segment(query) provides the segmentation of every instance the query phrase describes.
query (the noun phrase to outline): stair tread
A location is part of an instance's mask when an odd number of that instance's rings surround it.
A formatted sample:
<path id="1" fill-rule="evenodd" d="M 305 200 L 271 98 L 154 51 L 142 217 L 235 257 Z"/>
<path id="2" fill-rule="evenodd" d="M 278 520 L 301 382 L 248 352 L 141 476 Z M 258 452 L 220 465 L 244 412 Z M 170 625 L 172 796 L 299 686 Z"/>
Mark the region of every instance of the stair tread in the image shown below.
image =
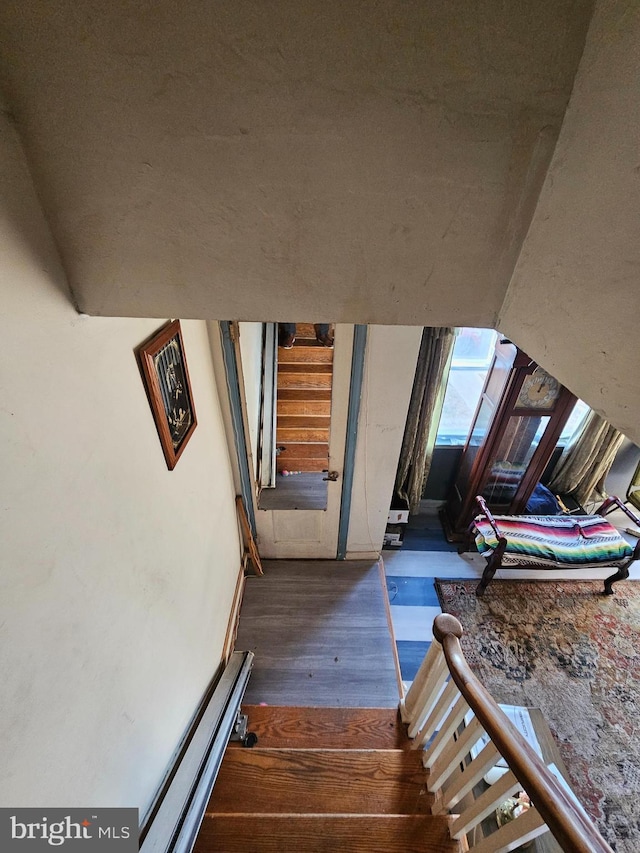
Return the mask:
<path id="1" fill-rule="evenodd" d="M 285 428 L 329 428 L 330 424 L 330 417 L 321 415 L 286 415 L 278 416 L 277 425 L 278 429 Z"/>
<path id="2" fill-rule="evenodd" d="M 461 847 L 459 843 L 450 839 L 448 829 L 449 819 L 443 816 L 419 815 L 294 815 L 251 814 L 221 815 L 204 819 L 194 853 L 233 853 L 250 850 L 254 853 L 280 853 L 285 850 L 301 853 L 333 853 L 344 850 L 353 853 L 460 853 Z M 251 805 L 253 793 L 249 788 L 245 793 L 247 802 Z"/>
<path id="3" fill-rule="evenodd" d="M 248 715 L 249 730 L 258 735 L 260 747 L 293 747 L 321 745 L 328 748 L 410 748 L 405 726 L 401 722 L 397 709 L 387 708 L 354 708 L 258 706 L 243 705 L 242 712 Z"/>
<path id="4" fill-rule="evenodd" d="M 308 399 L 298 400 L 284 400 L 279 398 L 277 404 L 277 413 L 279 418 L 283 416 L 302 416 L 309 415 L 322 416 L 330 418 L 331 412 L 331 400 L 312 400 Z"/>
<path id="5" fill-rule="evenodd" d="M 314 341 L 314 345 L 300 346 L 298 340 L 295 345 L 290 349 L 279 348 L 278 353 L 278 363 L 326 363 L 331 364 L 333 360 L 333 349 L 325 347 Z"/>
<path id="6" fill-rule="evenodd" d="M 304 473 L 321 473 L 327 471 L 328 461 L 328 455 L 321 458 L 287 458 L 279 461 L 277 467 L 278 474 L 286 470 Z"/>
<path id="7" fill-rule="evenodd" d="M 309 363 L 287 362 L 279 362 L 278 367 L 278 376 L 285 374 L 295 374 L 297 375 L 312 374 L 332 375 L 333 369 L 332 363 Z"/>
<path id="8" fill-rule="evenodd" d="M 427 792 L 425 775 L 418 752 L 391 749 L 375 750 L 263 748 L 259 747 L 249 750 L 227 750 L 207 810 L 209 814 L 237 812 L 238 806 L 250 791 L 252 812 L 341 813 L 423 814 L 429 811 L 434 798 Z"/>
<path id="9" fill-rule="evenodd" d="M 286 448 L 280 452 L 278 458 L 281 460 L 285 458 L 305 458 L 303 457 L 312 458 L 328 457 L 329 451 L 329 446 L 327 442 L 288 442 L 284 447 Z"/>
<path id="10" fill-rule="evenodd" d="M 281 392 L 281 389 L 303 391 L 326 390 L 330 391 L 332 384 L 332 373 L 310 373 L 278 373 L 278 396 Z"/>
<path id="11" fill-rule="evenodd" d="M 302 340 L 306 339 L 311 340 L 317 345 L 315 330 L 315 327 L 313 323 L 296 323 L 296 340 Z"/>
<path id="12" fill-rule="evenodd" d="M 328 444 L 329 440 L 329 428 L 321 428 L 309 427 L 305 428 L 295 427 L 278 427 L 276 433 L 276 441 L 278 445 L 290 443 L 313 443 Z"/>
<path id="13" fill-rule="evenodd" d="M 278 389 L 277 397 L 278 401 L 326 401 L 331 402 L 331 389 Z"/>

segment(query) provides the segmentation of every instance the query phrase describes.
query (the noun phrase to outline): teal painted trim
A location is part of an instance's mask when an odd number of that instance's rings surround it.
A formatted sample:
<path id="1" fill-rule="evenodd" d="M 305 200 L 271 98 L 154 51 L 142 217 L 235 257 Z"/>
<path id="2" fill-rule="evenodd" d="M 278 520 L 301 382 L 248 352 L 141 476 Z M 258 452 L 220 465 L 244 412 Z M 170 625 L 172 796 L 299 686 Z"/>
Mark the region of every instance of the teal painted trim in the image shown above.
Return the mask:
<path id="1" fill-rule="evenodd" d="M 229 321 L 220 321 L 221 336 L 226 379 L 229 396 L 236 453 L 238 461 L 243 503 L 251 531 L 254 538 L 256 537 L 256 525 L 254 509 L 246 438 L 240 394 L 238 369 L 235 349 L 231 334 L 231 325 Z"/>
<path id="2" fill-rule="evenodd" d="M 342 490 L 338 535 L 337 560 L 346 560 L 347 545 L 353 486 L 358 426 L 364 371 L 367 330 L 367 325 L 354 325 L 354 332 L 349 399 L 348 408 Z"/>

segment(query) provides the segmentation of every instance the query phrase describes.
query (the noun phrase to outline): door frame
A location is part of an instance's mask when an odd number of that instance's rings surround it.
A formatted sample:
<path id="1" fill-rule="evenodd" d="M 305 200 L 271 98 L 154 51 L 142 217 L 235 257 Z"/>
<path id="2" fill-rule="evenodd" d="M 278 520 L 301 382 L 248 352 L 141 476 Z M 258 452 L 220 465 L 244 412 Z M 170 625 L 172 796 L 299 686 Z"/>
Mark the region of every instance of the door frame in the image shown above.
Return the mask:
<path id="1" fill-rule="evenodd" d="M 339 520 L 338 535 L 338 542 L 336 559 L 341 560 L 346 559 L 355 465 L 359 418 L 364 374 L 367 336 L 367 325 L 357 324 L 354 328 L 349 395 L 342 491 Z"/>
<path id="2" fill-rule="evenodd" d="M 219 321 L 225 375 L 233 429 L 234 443 L 239 472 L 242 499 L 252 535 L 255 539 L 257 532 L 255 512 L 255 501 L 248 443 L 245 425 L 247 415 L 244 395 L 241 390 L 238 361 L 238 353 L 236 348 L 237 338 L 237 324 L 232 321 Z"/>
<path id="3" fill-rule="evenodd" d="M 348 390 L 346 420 L 340 490 L 340 502 L 337 524 L 335 553 L 322 557 L 308 556 L 319 559 L 346 559 L 347 545 L 353 486 L 360 406 L 366 350 L 367 325 L 344 325 L 343 335 L 353 329 L 350 362 L 350 373 Z M 235 339 L 235 324 L 230 321 L 220 321 L 225 372 L 232 417 L 235 450 L 239 466 L 242 496 L 250 526 L 260 549 L 260 525 L 256 519 L 256 514 L 263 512 L 257 508 L 250 467 L 250 454 L 245 426 L 246 412 L 246 403 L 240 386 L 242 365 L 237 363 L 240 357 Z M 294 510 L 301 519 L 304 514 L 317 511 Z M 332 425 L 339 421 L 332 412 Z M 267 543 L 262 541 L 266 550 L 270 550 Z M 300 544 L 303 551 L 305 542 L 301 540 Z M 268 389 L 263 387 L 262 394 L 266 394 Z M 272 510 L 271 512 L 287 512 L 283 510 Z M 333 462 L 329 467 L 337 467 Z M 290 558 L 283 555 L 277 558 Z"/>
<path id="4" fill-rule="evenodd" d="M 277 323 L 267 322 L 263 324 L 263 360 L 261 382 L 261 404 L 259 438 L 259 449 L 260 459 L 258 488 L 274 488 L 276 483 L 276 414 L 277 366 Z"/>

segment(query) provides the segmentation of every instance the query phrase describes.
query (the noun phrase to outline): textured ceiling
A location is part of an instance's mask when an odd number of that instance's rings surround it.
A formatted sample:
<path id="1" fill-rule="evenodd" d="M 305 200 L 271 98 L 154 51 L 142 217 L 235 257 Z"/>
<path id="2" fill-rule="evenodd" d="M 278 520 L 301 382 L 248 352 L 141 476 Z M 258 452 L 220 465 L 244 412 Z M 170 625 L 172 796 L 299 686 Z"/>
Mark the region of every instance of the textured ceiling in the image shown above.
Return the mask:
<path id="1" fill-rule="evenodd" d="M 584 43 L 592 3 L 569 0 L 389 2 L 174 2 L 7 0 L 0 9 L 1 67 L 7 99 L 20 131 L 40 196 L 80 308 L 93 314 L 263 319 L 304 318 L 363 322 L 492 325 L 498 313 L 553 150 Z"/>

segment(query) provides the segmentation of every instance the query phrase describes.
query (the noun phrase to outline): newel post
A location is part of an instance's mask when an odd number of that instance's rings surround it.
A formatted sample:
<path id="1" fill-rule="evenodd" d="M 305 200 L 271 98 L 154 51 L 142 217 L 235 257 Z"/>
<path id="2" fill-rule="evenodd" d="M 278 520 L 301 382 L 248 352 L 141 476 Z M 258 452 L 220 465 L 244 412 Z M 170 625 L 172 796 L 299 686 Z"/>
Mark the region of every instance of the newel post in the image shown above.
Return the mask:
<path id="1" fill-rule="evenodd" d="M 444 645 L 444 638 L 448 635 L 454 635 L 459 641 L 463 634 L 463 627 L 457 618 L 450 614 L 440 614 L 435 618 L 433 626 L 433 634 L 434 638 L 441 646 Z"/>

